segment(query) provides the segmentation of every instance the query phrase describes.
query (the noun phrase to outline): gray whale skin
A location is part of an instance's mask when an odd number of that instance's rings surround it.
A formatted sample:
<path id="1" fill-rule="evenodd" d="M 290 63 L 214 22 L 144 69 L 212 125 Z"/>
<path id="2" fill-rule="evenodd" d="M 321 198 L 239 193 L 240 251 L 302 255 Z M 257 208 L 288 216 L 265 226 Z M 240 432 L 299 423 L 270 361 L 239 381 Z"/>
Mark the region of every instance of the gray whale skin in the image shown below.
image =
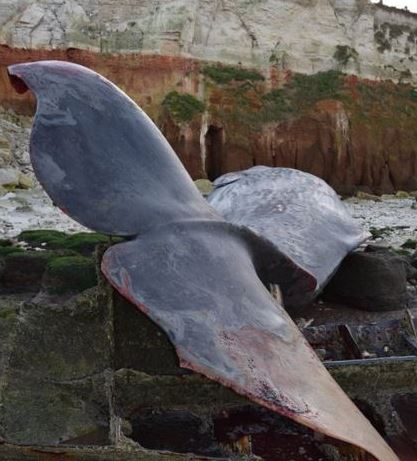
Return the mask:
<path id="1" fill-rule="evenodd" d="M 311 299 L 337 266 L 343 256 L 360 242 L 363 236 L 342 212 L 333 193 L 319 179 L 291 170 L 255 169 L 219 179 L 210 201 L 217 211 L 203 199 L 165 138 L 145 113 L 115 85 L 96 73 L 78 65 L 55 60 L 11 65 L 8 70 L 11 82 L 18 92 L 30 90 L 36 95 L 37 107 L 30 142 L 30 154 L 36 176 L 53 201 L 66 213 L 80 223 L 96 231 L 129 237 L 129 241 L 114 245 L 105 252 L 102 262 L 102 272 L 115 288 L 164 330 L 175 347 L 182 367 L 193 370 L 232 389 L 267 408 L 290 418 L 317 431 L 360 447 L 380 461 L 399 460 L 382 438 L 334 381 L 280 303 L 271 296 L 265 285 L 276 282 L 282 288 L 284 301 L 289 306 Z M 252 207 L 240 216 L 234 214 L 227 204 L 239 202 L 239 196 Z M 261 190 L 266 201 L 247 200 L 245 193 L 251 180 L 255 185 L 253 190 Z M 306 233 L 312 235 L 307 241 L 328 240 L 308 255 L 309 247 L 301 243 Z M 267 183 L 283 181 L 290 187 L 280 191 L 257 182 L 264 174 Z M 290 244 L 284 242 L 294 223 L 297 227 Z M 272 206 L 276 206 L 275 215 L 264 218 Z M 324 262 L 315 266 L 318 254 Z M 280 225 L 288 226 L 287 235 Z"/>

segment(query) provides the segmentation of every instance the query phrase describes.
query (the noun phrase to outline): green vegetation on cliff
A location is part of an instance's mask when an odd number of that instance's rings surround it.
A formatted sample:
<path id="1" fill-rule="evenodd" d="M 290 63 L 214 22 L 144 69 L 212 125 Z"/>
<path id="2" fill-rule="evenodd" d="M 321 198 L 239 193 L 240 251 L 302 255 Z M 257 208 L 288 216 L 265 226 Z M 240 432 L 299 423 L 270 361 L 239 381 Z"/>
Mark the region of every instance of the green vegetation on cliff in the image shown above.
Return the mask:
<path id="1" fill-rule="evenodd" d="M 312 75 L 296 74 L 293 77 L 284 88 L 290 98 L 292 106 L 301 109 L 306 106 L 311 105 L 320 100 L 327 99 L 338 99 L 344 83 L 343 75 L 340 71 L 331 70 L 326 72 L 320 72 Z"/>
<path id="2" fill-rule="evenodd" d="M 349 46 L 345 45 L 336 45 L 336 50 L 333 56 L 336 61 L 341 65 L 343 66 L 347 65 L 350 60 L 356 60 L 359 56 L 357 51 L 353 48 Z"/>
<path id="3" fill-rule="evenodd" d="M 175 121 L 179 123 L 184 122 L 188 122 L 192 120 L 194 116 L 205 111 L 205 107 L 204 103 L 200 101 L 196 98 L 190 94 L 181 94 L 176 91 L 172 91 L 166 95 L 162 103 L 163 107 L 166 108 Z"/>
<path id="4" fill-rule="evenodd" d="M 360 185 L 377 194 L 400 190 L 417 190 L 414 158 L 417 154 L 417 89 L 410 84 L 410 71 L 397 72 L 398 84 L 391 81 L 372 81 L 346 74 L 336 69 L 309 75 L 293 73 L 271 66 L 267 82 L 257 71 L 235 67 L 210 64 L 190 72 L 189 80 L 204 98 L 203 102 L 189 97 L 194 104 L 182 104 L 186 97 L 173 90 L 164 101 L 165 108 L 159 107 L 160 114 L 170 114 L 177 126 L 165 124 L 165 134 L 193 176 L 202 177 L 209 174 L 210 179 L 228 171 L 248 168 L 256 164 L 283 165 L 304 170 L 325 178 L 341 194 L 355 193 Z M 180 130 L 181 122 L 191 120 L 194 114 L 204 108 L 208 125 L 204 136 L 206 152 L 204 163 L 196 154 L 202 141 L 201 130 L 206 128 L 197 119 L 186 139 Z M 353 48 L 340 45 L 335 50 L 334 57 L 338 68 L 354 62 L 357 54 Z M 389 31 L 385 30 L 384 37 L 389 38 Z M 205 75 L 203 81 L 199 72 Z"/>
<path id="5" fill-rule="evenodd" d="M 219 84 L 225 84 L 229 83 L 233 81 L 263 81 L 264 77 L 259 72 L 239 67 L 222 65 L 208 65 L 203 68 L 202 73 L 211 79 L 215 82 Z"/>

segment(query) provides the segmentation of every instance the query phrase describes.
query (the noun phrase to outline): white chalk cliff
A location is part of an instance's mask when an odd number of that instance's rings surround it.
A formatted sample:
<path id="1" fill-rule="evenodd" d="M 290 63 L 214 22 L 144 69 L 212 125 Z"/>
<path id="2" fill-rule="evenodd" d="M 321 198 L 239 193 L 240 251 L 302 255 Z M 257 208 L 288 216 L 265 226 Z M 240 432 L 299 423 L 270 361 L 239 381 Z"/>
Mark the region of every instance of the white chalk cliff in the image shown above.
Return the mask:
<path id="1" fill-rule="evenodd" d="M 112 53 L 140 52 L 184 56 L 267 68 L 272 64 L 279 68 L 305 73 L 311 73 L 331 69 L 338 69 L 365 77 L 378 79 L 417 80 L 417 14 L 373 4 L 366 0 L 108 0 L 104 2 L 97 0 L 0 0 L 0 43 L 15 48 L 75 48 Z"/>

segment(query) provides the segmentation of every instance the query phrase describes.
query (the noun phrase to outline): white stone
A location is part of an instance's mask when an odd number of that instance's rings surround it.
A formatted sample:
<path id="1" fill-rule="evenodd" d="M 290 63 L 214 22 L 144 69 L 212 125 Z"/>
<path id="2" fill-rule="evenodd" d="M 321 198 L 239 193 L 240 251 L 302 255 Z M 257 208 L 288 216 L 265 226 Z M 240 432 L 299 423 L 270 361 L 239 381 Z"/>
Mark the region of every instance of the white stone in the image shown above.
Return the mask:
<path id="1" fill-rule="evenodd" d="M 14 187 L 18 185 L 19 183 L 19 174 L 20 174 L 18 170 L 11 168 L 3 168 L 1 169 L 0 170 L 0 186 L 7 187 Z"/>

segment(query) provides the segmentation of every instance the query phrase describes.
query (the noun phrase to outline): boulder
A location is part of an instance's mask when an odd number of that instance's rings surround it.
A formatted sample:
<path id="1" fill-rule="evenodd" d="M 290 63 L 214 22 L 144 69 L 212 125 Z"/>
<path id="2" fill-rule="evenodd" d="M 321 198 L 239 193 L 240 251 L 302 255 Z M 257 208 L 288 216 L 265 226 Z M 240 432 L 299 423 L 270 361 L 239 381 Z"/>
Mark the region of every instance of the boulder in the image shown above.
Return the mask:
<path id="1" fill-rule="evenodd" d="M 48 261 L 55 256 L 51 252 L 43 251 L 22 251 L 22 249 L 10 246 L 0 248 L 0 292 L 13 292 L 18 293 L 30 291 L 35 292 L 39 290 L 41 286 L 41 281 Z"/>
<path id="2" fill-rule="evenodd" d="M 378 202 L 382 201 L 381 197 L 378 196 L 373 194 L 361 191 L 359 191 L 356 193 L 356 197 L 359 199 L 364 200 L 369 200 L 373 201 Z"/>
<path id="3" fill-rule="evenodd" d="M 7 188 L 13 188 L 18 186 L 19 184 L 19 177 L 20 173 L 18 170 L 11 168 L 3 168 L 1 169 L 0 170 L 0 186 Z"/>
<path id="4" fill-rule="evenodd" d="M 409 193 L 405 191 L 400 190 L 396 192 L 395 197 L 401 199 L 411 198 Z"/>
<path id="5" fill-rule="evenodd" d="M 22 173 L 20 173 L 19 176 L 19 181 L 18 186 L 23 189 L 29 189 L 34 187 L 35 183 L 35 181 L 29 176 Z"/>
<path id="6" fill-rule="evenodd" d="M 384 250 L 384 251 L 353 252 L 346 257 L 332 279 L 324 290 L 322 295 L 324 300 L 349 306 L 354 308 L 371 311 L 385 311 L 403 309 L 408 307 L 409 297 L 407 290 L 407 264 L 403 257 L 398 256 Z"/>
<path id="7" fill-rule="evenodd" d="M 206 179 L 197 179 L 194 183 L 200 192 L 203 196 L 207 196 L 212 192 L 213 188 L 212 182 L 210 180 Z"/>

